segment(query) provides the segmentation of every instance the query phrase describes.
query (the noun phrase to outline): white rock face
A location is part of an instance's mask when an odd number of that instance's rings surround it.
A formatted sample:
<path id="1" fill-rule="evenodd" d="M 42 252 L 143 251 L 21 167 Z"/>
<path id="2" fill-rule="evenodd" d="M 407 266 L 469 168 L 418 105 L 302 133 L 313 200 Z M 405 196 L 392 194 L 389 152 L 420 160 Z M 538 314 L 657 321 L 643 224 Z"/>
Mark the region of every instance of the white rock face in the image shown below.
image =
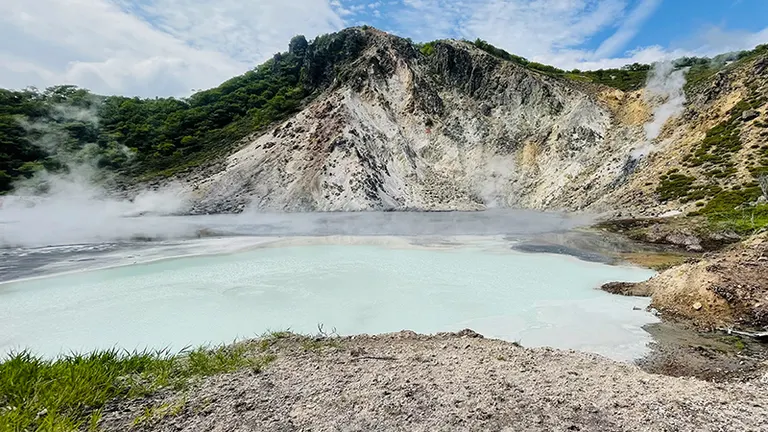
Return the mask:
<path id="1" fill-rule="evenodd" d="M 362 56 L 350 66 L 353 78 L 336 82 L 303 110 L 268 133 L 257 137 L 227 159 L 224 170 L 194 182 L 198 212 L 236 211 L 248 206 L 261 210 L 316 211 L 407 209 L 430 210 L 466 210 L 500 207 L 555 208 L 577 210 L 593 205 L 623 183 L 626 163 L 634 146 L 644 138 L 642 124 L 628 125 L 618 121 L 610 107 L 574 83 L 549 77 L 502 61 L 459 41 L 437 43 L 434 55 L 427 57 L 395 45 L 393 37 L 374 31 Z"/>

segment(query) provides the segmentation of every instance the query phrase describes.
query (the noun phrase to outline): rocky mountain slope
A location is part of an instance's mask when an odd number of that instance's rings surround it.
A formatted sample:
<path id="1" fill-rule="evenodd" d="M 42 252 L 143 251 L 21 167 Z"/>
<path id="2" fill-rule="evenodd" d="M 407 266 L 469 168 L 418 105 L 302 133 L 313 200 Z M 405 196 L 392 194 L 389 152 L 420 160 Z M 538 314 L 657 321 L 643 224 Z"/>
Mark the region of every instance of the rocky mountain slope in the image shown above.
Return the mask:
<path id="1" fill-rule="evenodd" d="M 677 210 L 687 213 L 711 214 L 730 211 L 740 205 L 755 202 L 762 194 L 757 180 L 768 172 L 768 52 L 764 48 L 753 55 L 732 64 L 698 81 L 688 83 L 686 87 L 687 101 L 681 113 L 668 121 L 652 152 L 638 167 L 625 186 L 608 196 L 604 201 L 618 208 L 657 208 L 657 214 L 667 210 Z"/>
<path id="2" fill-rule="evenodd" d="M 266 134 L 256 137 L 228 159 L 223 170 L 193 183 L 203 211 L 227 210 L 250 204 L 261 210 L 481 209 L 490 206 L 518 206 L 536 208 L 581 208 L 597 200 L 619 179 L 625 160 L 635 144 L 643 140 L 642 122 L 621 124 L 608 106 L 576 83 L 547 76 L 494 57 L 466 43 L 453 41 L 435 42 L 432 54 L 426 56 L 405 40 L 371 29 L 348 29 L 366 40 L 363 52 L 349 63 L 331 88 L 302 111 Z"/>
<path id="3" fill-rule="evenodd" d="M 291 40 L 288 51 L 237 77 L 184 99 L 166 98 L 145 99 L 97 95 L 70 85 L 0 93 L 0 193 L 39 194 L 54 189 L 46 176 L 90 172 L 83 180 L 130 197 L 180 181 L 192 213 L 237 212 L 249 207 L 259 210 L 468 210 L 500 207 L 628 212 L 633 215 L 656 215 L 671 211 L 719 213 L 756 200 L 761 195 L 755 180 L 768 171 L 768 46 L 708 59 L 686 58 L 653 66 L 634 64 L 621 69 L 569 72 L 523 59 L 481 41 L 438 41 L 419 44 L 365 26 L 318 37 L 310 42 L 300 35 Z"/>
<path id="4" fill-rule="evenodd" d="M 655 98 L 646 90 L 627 92 L 539 72 L 495 57 L 464 41 L 441 41 L 430 44 L 428 53 L 421 52 L 409 41 L 369 28 L 345 29 L 340 35 L 360 41 L 360 53 L 336 62 L 334 82 L 304 109 L 267 132 L 251 136 L 220 165 L 184 178 L 195 200 L 194 212 L 238 211 L 248 206 L 261 210 L 471 210 L 499 206 L 596 211 L 623 210 L 652 215 L 673 209 L 693 210 L 696 201 L 706 202 L 732 186 L 744 187 L 756 198 L 751 168 L 759 170 L 765 161 L 759 158 L 768 146 L 763 126 L 768 58 L 763 54 L 744 59 L 687 89 L 689 100 L 680 116 L 673 116 L 653 142 L 644 128 L 667 98 Z M 740 147 L 702 144 L 709 131 L 723 122 L 745 141 Z M 715 154 L 718 165 L 709 164 L 709 154 Z M 642 148 L 653 150 L 640 158 Z"/>

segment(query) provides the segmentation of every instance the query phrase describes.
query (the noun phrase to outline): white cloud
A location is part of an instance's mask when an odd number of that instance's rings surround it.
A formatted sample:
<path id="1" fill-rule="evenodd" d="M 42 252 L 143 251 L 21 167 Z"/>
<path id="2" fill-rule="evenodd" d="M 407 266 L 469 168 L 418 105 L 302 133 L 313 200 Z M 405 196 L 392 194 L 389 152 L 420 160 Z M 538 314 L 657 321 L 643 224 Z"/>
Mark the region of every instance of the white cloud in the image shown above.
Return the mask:
<path id="1" fill-rule="evenodd" d="M 562 66 L 579 64 L 588 60 L 603 59 L 621 50 L 639 30 L 644 21 L 648 19 L 660 0 L 644 0 L 633 10 L 628 12 L 628 0 L 465 0 L 461 1 L 445 0 L 403 0 L 406 10 L 397 12 L 396 19 L 404 29 L 417 28 L 417 36 L 423 40 L 450 37 L 479 38 L 484 39 L 513 53 L 538 61 Z M 614 29 L 618 29 L 595 51 L 582 50 L 578 48 L 600 32 Z"/>
<path id="2" fill-rule="evenodd" d="M 647 63 L 687 55 L 711 56 L 726 51 L 748 49 L 768 40 L 768 29 L 756 33 L 740 32 L 725 32 L 715 28 L 707 31 L 695 41 L 676 47 L 647 46 L 629 48 L 633 38 L 649 23 L 662 0 L 402 0 L 402 7 L 392 17 L 398 24 L 396 31 L 403 35 L 411 35 L 420 41 L 452 37 L 461 37 L 469 39 L 481 38 L 508 51 L 542 63 L 554 65 L 566 69 L 591 69 L 622 66 L 634 62 Z M 594 38 L 609 34 L 596 48 L 589 49 L 584 46 L 594 45 Z"/>
<path id="3" fill-rule="evenodd" d="M 768 29 L 756 33 L 730 32 L 713 27 L 674 47 L 631 47 L 632 38 L 648 23 L 661 0 L 215 0 L 0 0 L 0 87 L 20 88 L 32 85 L 40 87 L 68 83 L 90 88 L 96 92 L 146 96 L 187 95 L 191 90 L 211 87 L 260 63 L 276 52 L 285 50 L 288 40 L 297 33 L 310 37 L 371 19 L 398 34 L 420 41 L 453 37 L 474 39 L 479 37 L 518 55 L 564 68 L 582 68 L 617 67 L 634 61 L 646 63 L 677 55 L 710 55 L 725 51 L 749 48 L 768 41 Z M 595 37 L 606 38 L 596 45 Z"/>
<path id="4" fill-rule="evenodd" d="M 565 69 L 577 68 L 585 70 L 607 68 L 616 68 L 633 63 L 641 63 L 648 64 L 659 61 L 672 60 L 687 56 L 710 57 L 729 52 L 753 49 L 757 45 L 768 43 L 768 28 L 753 33 L 742 31 L 727 31 L 717 27 L 711 27 L 673 48 L 663 47 L 657 45 L 639 48 L 627 52 L 622 56 L 599 58 L 593 57 L 591 53 L 580 51 L 569 51 L 559 52 L 553 55 L 553 63 Z"/>
<path id="5" fill-rule="evenodd" d="M 599 62 L 621 52 L 637 33 L 659 4 L 661 0 L 641 0 L 631 11 L 627 0 L 403 0 L 404 10 L 398 10 L 393 18 L 398 23 L 402 33 L 409 33 L 422 40 L 456 37 L 471 39 L 480 38 L 513 53 L 527 57 L 532 60 L 564 67 L 575 67 L 588 61 Z M 594 51 L 579 48 L 601 32 L 609 32 L 613 30 L 613 34 L 609 37 Z"/>
<path id="6" fill-rule="evenodd" d="M 72 0 L 65 2 L 54 0 L 35 0 L 34 2 L 0 1 L 0 86 L 14 88 L 70 83 L 89 88 L 96 92 L 146 96 L 167 95 L 187 95 L 191 89 L 211 87 L 258 64 L 275 52 L 285 50 L 290 37 L 301 32 L 310 36 L 339 29 L 344 24 L 326 0 L 258 0 L 246 1 L 220 0 L 214 4 L 191 0 L 148 0 L 132 6 L 126 0 Z"/>
<path id="7" fill-rule="evenodd" d="M 768 43 L 768 27 L 760 31 L 753 33 L 742 31 L 727 31 L 715 26 L 712 26 L 707 28 L 699 34 L 692 38 L 684 44 L 689 49 L 694 50 L 705 51 L 711 53 L 720 53 L 754 48 L 756 45 Z"/>
<path id="8" fill-rule="evenodd" d="M 218 0 L 214 1 L 192 0 L 150 0 L 142 2 L 131 0 L 119 0 L 124 9 L 143 17 L 157 28 L 197 48 L 221 52 L 237 60 L 252 63 L 261 62 L 276 52 L 284 51 L 291 37 L 301 33 L 309 37 L 341 29 L 345 23 L 327 0 Z"/>
<path id="9" fill-rule="evenodd" d="M 628 17 L 614 34 L 603 41 L 593 54 L 595 58 L 602 59 L 619 53 L 638 32 L 640 28 L 645 22 L 650 17 L 660 4 L 662 0 L 641 0 L 638 6 L 630 13 Z"/>
<path id="10" fill-rule="evenodd" d="M 556 51 L 581 45 L 597 32 L 611 26 L 622 15 L 625 5 L 623 0 L 609 0 L 597 2 L 592 0 L 544 0 L 540 1 L 518 0 L 491 0 L 482 2 L 482 6 L 475 9 L 462 27 L 462 33 L 468 37 L 474 35 L 504 47 L 512 52 L 535 59 Z"/>

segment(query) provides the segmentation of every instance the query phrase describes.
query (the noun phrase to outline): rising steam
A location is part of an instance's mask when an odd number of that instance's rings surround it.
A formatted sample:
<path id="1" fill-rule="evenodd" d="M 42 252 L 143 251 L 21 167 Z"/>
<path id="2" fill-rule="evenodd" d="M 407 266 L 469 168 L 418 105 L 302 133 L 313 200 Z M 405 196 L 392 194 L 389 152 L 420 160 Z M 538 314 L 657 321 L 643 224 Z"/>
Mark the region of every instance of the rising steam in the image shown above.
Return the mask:
<path id="1" fill-rule="evenodd" d="M 97 160 L 99 153 L 97 144 L 91 143 L 78 148 L 67 147 L 68 136 L 60 125 L 72 121 L 88 124 L 95 127 L 99 124 L 96 110 L 56 104 L 52 110 L 52 122 L 21 123 L 36 138 L 35 144 L 54 156 L 66 169 L 61 172 L 52 173 L 42 169 L 29 178 L 16 183 L 16 193 L 0 198 L 0 247 L 15 246 L 41 246 L 116 240 L 162 236 L 167 233 L 173 235 L 174 227 L 167 224 L 155 225 L 140 224 L 133 216 L 178 214 L 188 210 L 190 204 L 181 185 L 172 184 L 158 190 L 136 191 L 131 199 L 117 197 L 107 191 L 114 177 L 111 172 L 98 168 Z M 132 155 L 127 148 L 112 150 L 125 152 L 127 157 Z"/>
<path id="2" fill-rule="evenodd" d="M 687 69 L 676 69 L 671 61 L 656 62 L 649 75 L 644 95 L 647 103 L 653 108 L 652 119 L 644 126 L 646 140 L 643 144 L 633 150 L 631 154 L 631 159 L 636 160 L 648 155 L 654 149 L 654 145 L 668 120 L 682 113 L 686 100 L 684 89 L 686 82 L 685 74 Z"/>
<path id="3" fill-rule="evenodd" d="M 81 171 L 63 175 L 44 173 L 40 174 L 49 188 L 44 195 L 34 195 L 23 190 L 16 195 L 1 198 L 0 217 L 0 246 L 41 246 L 98 242 L 142 238 L 160 238 L 182 236 L 186 233 L 177 232 L 184 227 L 176 227 L 170 223 L 162 223 L 161 218 L 139 218 L 134 216 L 174 214 L 189 207 L 181 187 L 172 185 L 156 191 L 142 191 L 133 200 L 113 198 L 101 187 L 91 182 L 92 174 Z"/>

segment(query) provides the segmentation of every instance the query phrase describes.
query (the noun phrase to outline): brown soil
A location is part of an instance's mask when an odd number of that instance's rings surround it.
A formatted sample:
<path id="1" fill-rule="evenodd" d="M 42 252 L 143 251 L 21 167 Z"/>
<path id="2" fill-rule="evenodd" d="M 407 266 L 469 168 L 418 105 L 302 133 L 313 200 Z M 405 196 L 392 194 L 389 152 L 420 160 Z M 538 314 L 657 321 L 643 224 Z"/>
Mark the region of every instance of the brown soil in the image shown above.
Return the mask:
<path id="1" fill-rule="evenodd" d="M 728 328 L 732 327 L 749 330 L 761 330 L 768 327 L 768 234 L 764 233 L 723 251 L 706 256 L 698 262 L 690 262 L 665 271 L 649 281 L 632 286 L 622 286 L 620 290 L 614 286 L 604 287 L 611 292 L 635 295 L 650 295 L 652 299 L 652 306 L 660 311 L 662 315 L 685 320 L 702 329 Z"/>
<path id="2" fill-rule="evenodd" d="M 683 252 L 673 252 L 669 251 L 659 252 L 647 251 L 649 252 L 634 252 L 617 254 L 618 259 L 643 267 L 649 268 L 658 271 L 663 271 L 668 269 L 685 263 L 690 260 L 700 258 L 699 254 Z"/>
<path id="3" fill-rule="evenodd" d="M 768 345 L 747 337 L 742 337 L 721 332 L 700 332 L 684 323 L 666 320 L 659 323 L 645 326 L 645 330 L 653 336 L 654 341 L 650 344 L 651 352 L 645 357 L 637 361 L 638 366 L 647 372 L 679 377 L 695 377 L 702 380 L 723 382 L 746 381 L 760 378 L 765 375 L 768 364 Z"/>
<path id="4" fill-rule="evenodd" d="M 421 431 L 459 430 L 495 431 L 504 430 L 539 431 L 768 431 L 768 382 L 716 384 L 689 378 L 676 378 L 649 374 L 632 365 L 617 363 L 596 355 L 547 349 L 525 349 L 511 343 L 485 339 L 471 331 L 457 333 L 423 337 L 408 331 L 389 335 L 310 340 L 298 337 L 251 342 L 256 353 L 273 352 L 278 359 L 260 373 L 245 371 L 209 378 L 185 393 L 167 393 L 140 400 L 116 402 L 104 410 L 101 426 L 108 431 L 230 431 L 263 430 L 279 431 L 398 430 Z"/>

